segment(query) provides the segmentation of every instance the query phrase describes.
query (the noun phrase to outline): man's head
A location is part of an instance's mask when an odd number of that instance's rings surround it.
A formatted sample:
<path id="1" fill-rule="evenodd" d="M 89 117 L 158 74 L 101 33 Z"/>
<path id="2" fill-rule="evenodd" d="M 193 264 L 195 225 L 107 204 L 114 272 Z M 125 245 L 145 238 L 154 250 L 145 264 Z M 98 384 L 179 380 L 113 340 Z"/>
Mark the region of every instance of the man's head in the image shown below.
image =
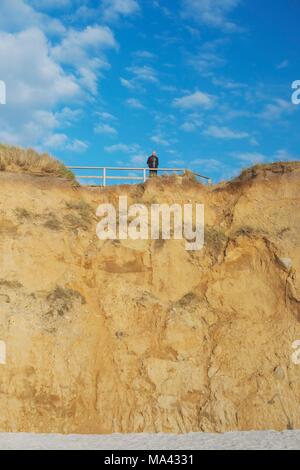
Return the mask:
<path id="1" fill-rule="evenodd" d="M 153 151 L 152 154 L 152 156 L 157 156 L 157 155 L 156 151 Z"/>

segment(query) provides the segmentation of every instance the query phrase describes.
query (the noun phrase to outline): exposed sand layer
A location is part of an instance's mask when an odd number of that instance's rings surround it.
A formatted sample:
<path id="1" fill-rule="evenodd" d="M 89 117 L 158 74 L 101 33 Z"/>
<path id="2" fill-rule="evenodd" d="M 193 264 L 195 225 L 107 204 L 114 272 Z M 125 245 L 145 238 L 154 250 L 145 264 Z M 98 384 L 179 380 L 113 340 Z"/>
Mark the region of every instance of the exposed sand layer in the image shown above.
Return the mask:
<path id="1" fill-rule="evenodd" d="M 215 432 L 275 429 L 300 429 L 300 365 L 292 361 L 293 342 L 300 339 L 300 163 L 274 165 L 245 172 L 242 177 L 230 183 L 209 187 L 191 181 L 188 177 L 156 178 L 144 185 L 115 187 L 93 190 L 72 187 L 66 180 L 0 172 L 0 340 L 6 344 L 6 364 L 0 365 L 0 431 L 75 434 Z M 100 241 L 96 235 L 96 207 L 103 202 L 118 203 L 118 195 L 127 195 L 130 203 L 203 203 L 205 207 L 205 248 L 201 251 L 187 252 L 184 241 Z"/>

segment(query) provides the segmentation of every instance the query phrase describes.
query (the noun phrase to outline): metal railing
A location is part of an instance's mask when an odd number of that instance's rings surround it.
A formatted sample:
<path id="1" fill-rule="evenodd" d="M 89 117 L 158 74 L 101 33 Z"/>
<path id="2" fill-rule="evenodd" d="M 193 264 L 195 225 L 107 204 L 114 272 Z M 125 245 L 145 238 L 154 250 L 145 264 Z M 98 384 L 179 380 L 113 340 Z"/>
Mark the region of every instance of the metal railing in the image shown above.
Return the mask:
<path id="1" fill-rule="evenodd" d="M 107 181 L 111 180 L 130 181 L 139 181 L 146 182 L 149 177 L 149 173 L 151 169 L 147 168 L 118 167 L 110 167 L 88 166 L 68 166 L 67 168 L 73 171 L 77 180 L 92 180 L 96 181 L 99 180 L 102 182 L 102 186 L 107 186 Z M 187 171 L 191 171 L 184 168 L 160 168 L 156 169 L 152 169 L 158 173 L 166 174 L 171 173 L 183 174 Z M 113 176 L 108 173 L 116 171 L 121 172 L 127 171 L 136 172 L 142 172 L 142 176 L 133 175 L 119 176 L 121 175 Z M 77 170 L 92 170 L 97 172 L 97 174 L 93 176 L 91 175 L 79 175 L 74 172 Z M 212 180 L 208 177 L 192 171 L 190 172 L 197 177 L 205 180 L 208 184 L 212 184 Z"/>

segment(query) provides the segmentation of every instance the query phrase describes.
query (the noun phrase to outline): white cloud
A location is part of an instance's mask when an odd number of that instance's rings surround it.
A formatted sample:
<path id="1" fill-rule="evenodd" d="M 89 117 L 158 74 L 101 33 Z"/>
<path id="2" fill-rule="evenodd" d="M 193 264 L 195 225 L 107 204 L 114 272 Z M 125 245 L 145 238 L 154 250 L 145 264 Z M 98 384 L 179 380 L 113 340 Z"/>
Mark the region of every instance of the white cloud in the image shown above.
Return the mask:
<path id="1" fill-rule="evenodd" d="M 0 139 L 7 142 L 27 146 L 41 147 L 47 143 L 52 146 L 60 144 L 73 151 L 82 151 L 88 145 L 79 140 L 66 141 L 65 134 L 55 130 L 70 126 L 82 112 L 71 108 L 69 103 L 83 101 L 91 94 L 97 95 L 98 80 L 101 75 L 101 70 L 109 65 L 104 54 L 108 48 L 116 49 L 118 45 L 111 30 L 104 26 L 90 26 L 82 30 L 66 29 L 60 22 L 55 22 L 53 18 L 33 8 L 55 8 L 59 6 L 67 6 L 67 2 L 62 1 L 60 5 L 53 0 L 45 0 L 41 3 L 21 0 L 0 0 L 0 52 L 1 78 L 7 83 L 7 103 L 0 115 Z"/>
<path id="2" fill-rule="evenodd" d="M 181 98 L 176 98 L 173 102 L 173 106 L 183 109 L 203 108 L 210 109 L 213 105 L 213 98 L 211 95 L 198 91 L 190 95 L 187 95 Z"/>
<path id="3" fill-rule="evenodd" d="M 245 163 L 251 165 L 261 163 L 267 160 L 269 158 L 265 155 L 257 152 L 235 152 L 237 153 L 232 153 L 232 156 Z"/>
<path id="4" fill-rule="evenodd" d="M 259 146 L 259 142 L 258 141 L 255 137 L 251 137 L 249 140 L 249 143 L 253 146 Z"/>
<path id="5" fill-rule="evenodd" d="M 151 140 L 158 145 L 164 146 L 167 147 L 168 147 L 172 144 L 169 141 L 160 134 L 158 134 L 151 137 Z"/>
<path id="6" fill-rule="evenodd" d="M 68 138 L 66 134 L 62 134 L 56 133 L 57 134 L 53 134 L 48 137 L 45 142 L 45 146 L 48 148 L 55 149 L 60 149 L 65 147 L 68 140 Z"/>
<path id="7" fill-rule="evenodd" d="M 109 66 L 104 55 L 104 51 L 109 48 L 117 49 L 118 45 L 110 28 L 102 26 L 89 26 L 81 31 L 71 29 L 64 37 L 61 43 L 55 46 L 51 51 L 52 56 L 58 63 L 74 67 L 75 71 L 82 86 L 93 94 L 97 94 L 97 84 L 99 71 L 104 68 L 108 68 Z"/>
<path id="8" fill-rule="evenodd" d="M 289 66 L 289 62 L 288 60 L 284 60 L 278 64 L 276 68 L 278 70 L 287 68 Z"/>
<path id="9" fill-rule="evenodd" d="M 118 119 L 113 115 L 111 113 L 105 112 L 97 112 L 96 114 L 102 119 L 105 121 L 114 121 Z"/>
<path id="10" fill-rule="evenodd" d="M 156 58 L 156 55 L 149 51 L 145 50 L 139 50 L 135 52 L 134 55 L 135 56 L 138 58 L 145 59 L 152 59 Z"/>
<path id="11" fill-rule="evenodd" d="M 108 124 L 98 124 L 100 125 L 96 125 L 94 129 L 94 132 L 98 134 L 104 134 L 113 136 L 118 134 L 118 131 L 112 126 Z"/>
<path id="12" fill-rule="evenodd" d="M 81 152 L 85 152 L 88 148 L 88 144 L 85 142 L 81 140 L 77 139 L 73 140 L 72 140 L 66 145 L 66 149 L 71 151 L 81 153 Z"/>
<path id="13" fill-rule="evenodd" d="M 122 17 L 126 17 L 134 15 L 138 13 L 140 8 L 138 2 L 135 0 L 102 0 L 102 12 L 104 20 L 109 22 L 118 20 Z"/>
<path id="14" fill-rule="evenodd" d="M 199 52 L 198 54 L 190 56 L 188 59 L 188 64 L 192 66 L 195 70 L 201 73 L 210 74 L 212 69 L 222 67 L 226 64 L 226 60 L 221 57 L 221 56 L 214 52 Z"/>
<path id="15" fill-rule="evenodd" d="M 300 156 L 296 156 L 291 154 L 288 150 L 284 149 L 279 149 L 272 155 L 267 155 L 257 152 L 235 152 L 231 154 L 231 156 L 248 165 L 254 165 L 260 163 L 275 161 L 295 161 L 299 160 Z"/>
<path id="16" fill-rule="evenodd" d="M 169 163 L 171 165 L 173 165 L 177 167 L 182 166 L 183 166 L 187 163 L 183 160 L 179 159 L 173 159 L 175 160 L 170 160 Z"/>
<path id="17" fill-rule="evenodd" d="M 144 84 L 159 84 L 158 74 L 152 67 L 144 65 L 146 66 L 136 66 L 128 67 L 126 70 L 132 74 L 132 77 L 128 78 L 120 77 L 120 81 L 123 87 L 127 88 L 129 90 L 138 90 L 143 91 Z"/>
<path id="18" fill-rule="evenodd" d="M 197 125 L 196 127 L 195 123 L 186 121 L 187 122 L 185 122 L 181 125 L 181 129 L 185 131 L 186 132 L 193 132 L 197 129 Z"/>
<path id="19" fill-rule="evenodd" d="M 150 82 L 157 83 L 158 81 L 157 73 L 152 67 L 148 66 L 132 66 L 134 67 L 129 67 L 128 70 L 130 72 L 134 75 L 135 79 L 142 82 Z"/>
<path id="20" fill-rule="evenodd" d="M 140 165 L 142 164 L 146 164 L 147 157 L 146 159 L 145 155 L 141 154 L 137 154 L 137 155 L 132 156 L 130 160 L 131 162 L 131 163 Z"/>
<path id="21" fill-rule="evenodd" d="M 31 29 L 15 34 L 11 34 L 0 32 L 0 52 L 1 74 L 7 84 L 8 90 L 8 104 L 31 107 L 35 105 L 44 104 L 52 105 L 56 103 L 62 98 L 73 98 L 80 93 L 80 89 L 73 76 L 64 72 L 63 69 L 50 57 L 48 43 L 46 38 L 42 31 L 38 29 Z"/>
<path id="22" fill-rule="evenodd" d="M 89 26 L 80 31 L 73 29 L 69 30 L 63 39 L 61 43 L 52 49 L 52 54 L 59 62 L 73 65 L 74 63 L 78 64 L 86 61 L 90 52 L 94 53 L 100 51 L 100 52 L 107 48 L 117 48 L 117 43 L 111 29 L 105 26 Z"/>
<path id="23" fill-rule="evenodd" d="M 235 131 L 226 127 L 213 126 L 209 126 L 204 132 L 204 134 L 215 138 L 222 139 L 243 139 L 249 137 L 249 133 L 243 132 Z"/>
<path id="24" fill-rule="evenodd" d="M 62 9 L 64 9 L 71 6 L 72 4 L 72 0 L 27 0 L 28 3 L 37 8 L 41 10 Z"/>
<path id="25" fill-rule="evenodd" d="M 140 146 L 136 144 L 129 145 L 127 144 L 120 143 L 114 145 L 105 147 L 105 151 L 109 153 L 121 153 L 128 154 L 132 153 L 133 154 L 139 152 L 140 148 Z"/>
<path id="26" fill-rule="evenodd" d="M 134 109 L 145 109 L 144 105 L 138 99 L 134 98 L 130 98 L 126 100 L 126 104 L 130 107 Z"/>
<path id="27" fill-rule="evenodd" d="M 177 86 L 171 85 L 165 85 L 161 84 L 160 87 L 161 90 L 169 93 L 174 93 L 178 91 L 176 87 Z"/>
<path id="28" fill-rule="evenodd" d="M 297 156 L 292 154 L 288 151 L 285 149 L 281 149 L 277 150 L 274 156 L 274 159 L 280 161 L 296 161 L 300 160 L 300 154 Z"/>
<path id="29" fill-rule="evenodd" d="M 244 83 L 237 82 L 233 80 L 225 78 L 219 78 L 213 77 L 212 79 L 212 83 L 217 86 L 229 90 L 234 90 L 247 89 L 248 87 L 248 85 Z"/>
<path id="30" fill-rule="evenodd" d="M 121 77 L 120 80 L 120 81 L 122 85 L 123 86 L 128 89 L 131 90 L 135 89 L 135 85 L 133 81 L 134 80 L 128 80 Z"/>
<path id="31" fill-rule="evenodd" d="M 63 121 L 63 116 L 58 112 L 54 115 L 53 110 L 60 106 L 82 97 L 83 93 L 74 75 L 66 72 L 51 56 L 49 43 L 43 32 L 36 28 L 12 34 L 0 31 L 0 53 L 1 75 L 7 85 L 7 104 L 3 109 L 0 117 L 1 139 L 9 143 L 35 146 L 47 140 L 51 131 Z"/>
<path id="32" fill-rule="evenodd" d="M 220 170 L 224 168 L 224 163 L 219 160 L 215 158 L 201 158 L 199 159 L 195 159 L 189 163 L 193 166 L 198 166 L 200 171 L 201 168 L 205 171 L 216 171 Z"/>
<path id="33" fill-rule="evenodd" d="M 42 27 L 44 31 L 56 34 L 62 34 L 66 29 L 60 21 L 37 11 L 26 2 L 23 0 L 1 0 L 0 5 L 0 28 L 2 31 L 13 32 L 19 32 L 25 29 L 36 27 Z"/>
<path id="34" fill-rule="evenodd" d="M 83 110 L 79 109 L 72 109 L 68 107 L 65 107 L 59 111 L 58 110 L 55 114 L 55 118 L 57 119 L 59 123 L 65 127 L 70 126 L 72 123 L 77 121 L 81 115 Z"/>
<path id="35" fill-rule="evenodd" d="M 193 132 L 197 130 L 198 128 L 202 126 L 202 120 L 200 117 L 197 113 L 192 113 L 181 126 L 181 129 L 185 131 L 186 132 Z"/>
<path id="36" fill-rule="evenodd" d="M 230 32 L 239 30 L 236 24 L 228 19 L 228 14 L 232 12 L 239 4 L 241 0 L 182 0 L 183 8 L 183 16 L 187 18 L 191 18 L 195 21 L 213 27 L 222 29 Z"/>
<path id="37" fill-rule="evenodd" d="M 47 149 L 56 150 L 67 150 L 80 153 L 86 151 L 88 147 L 87 143 L 77 139 L 72 140 L 65 134 L 60 133 L 56 133 L 51 135 L 45 140 L 44 145 Z"/>
<path id="38" fill-rule="evenodd" d="M 263 119 L 267 121 L 270 121 L 282 118 L 284 114 L 288 113 L 292 113 L 295 109 L 295 107 L 291 102 L 284 100 L 280 98 L 276 98 L 278 99 L 273 100 L 273 102 L 267 105 L 263 111 L 259 116 Z"/>

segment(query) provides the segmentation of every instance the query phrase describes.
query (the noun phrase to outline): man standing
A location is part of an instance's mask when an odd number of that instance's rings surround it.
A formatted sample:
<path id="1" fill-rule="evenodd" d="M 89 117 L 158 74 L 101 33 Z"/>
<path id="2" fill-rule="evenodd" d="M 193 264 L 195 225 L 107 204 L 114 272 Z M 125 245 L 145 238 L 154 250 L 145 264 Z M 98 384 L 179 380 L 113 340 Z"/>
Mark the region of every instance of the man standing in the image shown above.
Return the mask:
<path id="1" fill-rule="evenodd" d="M 151 156 L 148 158 L 147 163 L 147 164 L 150 169 L 150 177 L 158 175 L 157 174 L 159 164 L 159 160 L 155 151 L 153 151 Z"/>

